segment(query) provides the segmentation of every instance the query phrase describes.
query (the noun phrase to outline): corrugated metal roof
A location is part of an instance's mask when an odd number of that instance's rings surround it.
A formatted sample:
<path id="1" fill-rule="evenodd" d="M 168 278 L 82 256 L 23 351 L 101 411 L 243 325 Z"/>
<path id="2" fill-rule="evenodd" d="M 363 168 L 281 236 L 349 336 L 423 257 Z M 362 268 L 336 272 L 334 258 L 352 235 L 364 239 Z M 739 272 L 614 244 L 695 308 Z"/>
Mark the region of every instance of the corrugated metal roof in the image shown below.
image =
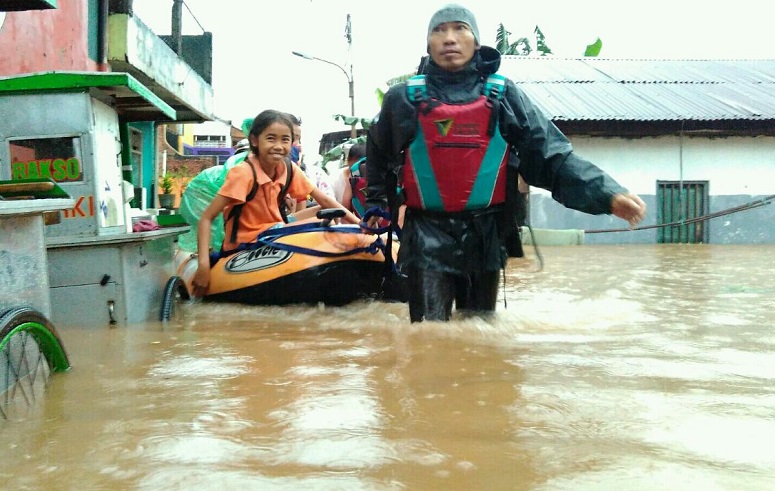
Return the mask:
<path id="1" fill-rule="evenodd" d="M 503 56 L 499 72 L 519 85 L 551 119 L 565 121 L 603 121 L 608 120 L 651 121 L 691 120 L 702 121 L 733 120 L 775 120 L 775 60 L 657 60 L 535 57 Z"/>

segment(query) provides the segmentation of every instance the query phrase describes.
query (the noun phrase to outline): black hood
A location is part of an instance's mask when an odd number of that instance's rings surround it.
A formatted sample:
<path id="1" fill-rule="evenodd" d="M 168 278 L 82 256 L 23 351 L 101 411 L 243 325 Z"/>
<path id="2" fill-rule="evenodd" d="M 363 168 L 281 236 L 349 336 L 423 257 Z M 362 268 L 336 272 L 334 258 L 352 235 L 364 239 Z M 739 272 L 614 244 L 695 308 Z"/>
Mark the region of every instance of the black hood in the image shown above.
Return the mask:
<path id="1" fill-rule="evenodd" d="M 501 58 L 501 54 L 495 49 L 491 47 L 482 45 L 478 51 L 478 58 L 479 70 L 483 75 L 488 76 L 497 72 L 500 66 Z"/>
<path id="2" fill-rule="evenodd" d="M 486 77 L 497 72 L 500 66 L 501 59 L 501 55 L 496 49 L 483 45 L 475 52 L 474 56 L 468 66 L 459 72 L 447 72 L 436 65 L 430 57 L 426 55 L 421 60 L 419 67 L 418 74 L 428 74 L 441 75 L 445 72 L 454 78 L 454 73 L 465 73 L 476 72 L 480 75 Z"/>

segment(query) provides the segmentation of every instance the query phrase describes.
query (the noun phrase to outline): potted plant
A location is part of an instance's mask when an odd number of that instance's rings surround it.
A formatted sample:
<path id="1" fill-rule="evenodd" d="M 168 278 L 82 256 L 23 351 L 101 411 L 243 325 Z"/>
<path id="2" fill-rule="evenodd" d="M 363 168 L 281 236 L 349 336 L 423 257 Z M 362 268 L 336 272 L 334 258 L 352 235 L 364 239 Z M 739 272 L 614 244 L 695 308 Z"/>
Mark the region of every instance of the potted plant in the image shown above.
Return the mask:
<path id="1" fill-rule="evenodd" d="M 166 173 L 161 179 L 159 183 L 161 193 L 159 193 L 159 204 L 162 208 L 171 209 L 174 207 L 175 199 L 175 195 L 173 194 L 174 180 L 173 176 L 169 173 Z"/>

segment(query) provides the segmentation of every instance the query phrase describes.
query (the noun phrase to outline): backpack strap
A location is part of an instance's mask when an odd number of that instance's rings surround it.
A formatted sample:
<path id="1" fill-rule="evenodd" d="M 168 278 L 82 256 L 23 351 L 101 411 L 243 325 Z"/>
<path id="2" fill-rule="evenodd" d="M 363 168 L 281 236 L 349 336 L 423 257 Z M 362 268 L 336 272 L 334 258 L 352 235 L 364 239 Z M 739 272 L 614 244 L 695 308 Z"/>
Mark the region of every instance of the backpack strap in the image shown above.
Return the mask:
<path id="1" fill-rule="evenodd" d="M 239 226 L 239 222 L 241 214 L 246 202 L 252 200 L 256 195 L 258 190 L 257 175 L 255 169 L 251 163 L 246 159 L 245 161 L 251 170 L 253 178 L 253 184 L 251 190 L 246 197 L 245 203 L 241 203 L 232 207 L 227 218 L 227 221 L 234 220 L 234 223 L 230 237 L 230 242 L 236 242 Z"/>
<path id="2" fill-rule="evenodd" d="M 411 102 L 415 103 L 427 99 L 426 75 L 417 75 L 409 78 L 406 82 L 407 96 Z"/>
<path id="3" fill-rule="evenodd" d="M 281 215 L 283 219 L 284 223 L 288 223 L 287 207 L 285 203 L 285 196 L 290 186 L 291 182 L 293 178 L 293 167 L 290 159 L 286 158 L 285 160 L 286 168 L 286 180 L 280 191 L 278 195 L 278 205 Z"/>

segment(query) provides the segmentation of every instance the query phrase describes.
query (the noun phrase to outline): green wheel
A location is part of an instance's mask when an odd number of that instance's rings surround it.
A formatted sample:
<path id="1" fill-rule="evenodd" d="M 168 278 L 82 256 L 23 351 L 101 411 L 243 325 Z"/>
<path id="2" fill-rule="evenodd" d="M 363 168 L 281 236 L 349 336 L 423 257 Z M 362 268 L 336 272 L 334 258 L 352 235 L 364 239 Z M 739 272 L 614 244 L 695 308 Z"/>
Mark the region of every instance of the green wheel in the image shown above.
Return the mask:
<path id="1" fill-rule="evenodd" d="M 163 322 L 169 321 L 180 314 L 180 307 L 182 303 L 189 300 L 190 296 L 183 280 L 178 276 L 172 276 L 167 282 L 164 289 L 162 304 L 160 315 L 160 320 Z"/>
<path id="2" fill-rule="evenodd" d="M 69 360 L 56 330 L 47 318 L 36 310 L 24 307 L 10 309 L 0 314 L 0 416 L 7 419 L 8 409 L 20 405 L 32 406 L 41 395 L 51 373 L 65 371 L 70 368 Z"/>

